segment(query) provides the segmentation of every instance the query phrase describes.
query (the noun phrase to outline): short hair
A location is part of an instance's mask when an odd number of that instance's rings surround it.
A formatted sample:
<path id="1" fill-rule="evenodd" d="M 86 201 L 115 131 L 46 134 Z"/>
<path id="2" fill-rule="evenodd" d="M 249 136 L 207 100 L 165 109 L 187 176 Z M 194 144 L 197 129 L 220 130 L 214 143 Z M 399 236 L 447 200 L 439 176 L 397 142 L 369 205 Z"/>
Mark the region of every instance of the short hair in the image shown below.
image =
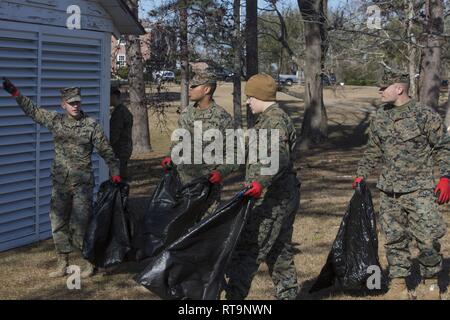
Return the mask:
<path id="1" fill-rule="evenodd" d="M 217 86 L 217 84 L 215 83 L 208 83 L 204 85 L 208 86 L 210 88 L 210 92 L 208 94 L 211 96 L 213 96 L 216 90 Z"/>
<path id="2" fill-rule="evenodd" d="M 410 85 L 410 84 L 405 82 L 401 82 L 397 84 L 399 85 L 403 88 L 405 93 L 407 94 L 409 93 Z"/>
<path id="3" fill-rule="evenodd" d="M 118 98 L 122 97 L 121 96 L 121 92 L 117 87 L 113 87 L 112 89 L 111 87 L 110 94 L 110 95 L 114 95 Z"/>

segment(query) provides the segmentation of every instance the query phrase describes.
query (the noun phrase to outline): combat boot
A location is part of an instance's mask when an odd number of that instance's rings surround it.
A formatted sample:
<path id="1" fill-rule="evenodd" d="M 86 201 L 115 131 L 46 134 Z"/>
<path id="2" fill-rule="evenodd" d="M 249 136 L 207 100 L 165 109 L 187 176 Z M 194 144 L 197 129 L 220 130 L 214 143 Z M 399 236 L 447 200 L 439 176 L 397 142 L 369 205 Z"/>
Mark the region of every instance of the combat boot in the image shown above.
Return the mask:
<path id="1" fill-rule="evenodd" d="M 387 300 L 409 300 L 414 299 L 414 293 L 410 292 L 407 288 L 406 283 L 404 278 L 393 278 L 390 282 L 388 292 L 384 295 L 384 299 Z"/>
<path id="2" fill-rule="evenodd" d="M 63 276 L 67 275 L 67 268 L 69 264 L 69 254 L 68 254 L 62 253 L 64 254 L 58 254 L 57 257 L 57 266 L 55 270 L 49 273 L 49 277 L 54 278 L 61 277 L 65 277 Z"/>
<path id="3" fill-rule="evenodd" d="M 438 285 L 438 280 L 435 278 L 431 278 L 429 279 L 425 279 L 421 282 L 416 290 L 417 294 L 417 298 L 420 300 L 440 300 L 441 298 L 440 289 Z"/>
<path id="4" fill-rule="evenodd" d="M 81 278 L 84 279 L 91 277 L 95 274 L 95 267 L 94 265 L 87 261 L 86 262 L 86 266 L 82 269 L 84 269 L 81 273 Z"/>

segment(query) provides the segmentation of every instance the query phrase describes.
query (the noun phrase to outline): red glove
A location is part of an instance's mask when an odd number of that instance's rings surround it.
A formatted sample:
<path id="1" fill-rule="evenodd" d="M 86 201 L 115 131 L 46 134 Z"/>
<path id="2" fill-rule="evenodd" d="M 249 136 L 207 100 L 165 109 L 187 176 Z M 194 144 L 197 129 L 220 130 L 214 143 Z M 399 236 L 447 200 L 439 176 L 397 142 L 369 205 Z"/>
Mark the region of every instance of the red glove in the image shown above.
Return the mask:
<path id="1" fill-rule="evenodd" d="M 117 184 L 121 183 L 122 180 L 120 176 L 112 176 L 111 179 L 113 183 Z"/>
<path id="2" fill-rule="evenodd" d="M 221 174 L 219 171 L 215 170 L 210 173 L 209 180 L 212 184 L 218 184 L 222 183 L 222 179 Z"/>
<path id="3" fill-rule="evenodd" d="M 173 165 L 171 157 L 166 157 L 162 160 L 161 165 L 162 167 L 165 172 L 166 172 L 171 168 L 169 167 Z"/>
<path id="4" fill-rule="evenodd" d="M 19 90 L 12 84 L 10 80 L 9 80 L 4 77 L 3 78 L 3 89 L 9 93 L 14 97 L 18 97 L 20 94 Z"/>
<path id="5" fill-rule="evenodd" d="M 362 182 L 363 180 L 363 178 L 361 177 L 357 177 L 352 184 L 352 188 L 355 189 L 357 185 L 358 184 Z"/>
<path id="6" fill-rule="evenodd" d="M 258 181 L 254 181 L 248 186 L 252 187 L 245 193 L 244 194 L 245 196 L 249 196 L 254 198 L 257 199 L 261 196 L 263 188 L 260 183 L 256 182 Z"/>
<path id="7" fill-rule="evenodd" d="M 441 204 L 448 203 L 450 198 L 450 179 L 446 177 L 441 177 L 440 180 L 435 189 L 435 194 L 440 193 L 439 196 L 438 200 L 439 204 Z"/>

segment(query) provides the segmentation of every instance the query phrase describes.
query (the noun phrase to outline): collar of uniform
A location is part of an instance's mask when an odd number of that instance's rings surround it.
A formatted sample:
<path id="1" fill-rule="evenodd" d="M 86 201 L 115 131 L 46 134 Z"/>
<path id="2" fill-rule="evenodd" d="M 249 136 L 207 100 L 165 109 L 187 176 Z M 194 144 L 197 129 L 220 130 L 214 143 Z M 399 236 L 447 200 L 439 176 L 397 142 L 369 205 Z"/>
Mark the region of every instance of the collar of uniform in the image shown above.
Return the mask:
<path id="1" fill-rule="evenodd" d="M 391 117 L 394 121 L 406 118 L 412 117 L 413 115 L 413 110 L 415 105 L 415 101 L 414 100 L 410 100 L 410 101 L 401 106 L 399 106 L 392 108 L 389 112 L 391 116 Z"/>
<path id="2" fill-rule="evenodd" d="M 111 113 L 116 112 L 114 111 L 118 110 L 123 107 L 123 105 L 121 102 L 119 105 L 115 106 L 111 106 Z"/>
<path id="3" fill-rule="evenodd" d="M 211 100 L 209 107 L 204 109 L 200 109 L 197 102 L 193 104 L 193 108 L 199 112 L 206 112 L 210 110 L 211 110 L 216 107 L 216 104 L 214 100 L 215 99 Z"/>
<path id="4" fill-rule="evenodd" d="M 262 112 L 261 115 L 265 115 L 270 113 L 273 110 L 278 107 L 278 103 L 275 102 Z"/>
<path id="5" fill-rule="evenodd" d="M 83 120 L 85 119 L 86 115 L 83 111 L 80 111 L 80 118 L 78 119 L 72 118 L 74 117 L 68 116 L 67 114 L 63 115 L 65 116 L 65 124 L 70 127 L 80 126 L 81 125 Z"/>

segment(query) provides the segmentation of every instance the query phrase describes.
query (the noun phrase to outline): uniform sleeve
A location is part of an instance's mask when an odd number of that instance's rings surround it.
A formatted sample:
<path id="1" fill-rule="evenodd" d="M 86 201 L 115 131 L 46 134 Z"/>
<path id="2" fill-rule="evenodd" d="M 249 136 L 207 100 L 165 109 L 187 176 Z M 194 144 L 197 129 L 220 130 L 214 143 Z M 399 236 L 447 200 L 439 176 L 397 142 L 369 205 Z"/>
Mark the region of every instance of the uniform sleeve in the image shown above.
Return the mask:
<path id="1" fill-rule="evenodd" d="M 370 174 L 373 170 L 379 163 L 381 160 L 382 155 L 381 142 L 376 132 L 375 127 L 375 122 L 372 118 L 369 128 L 369 135 L 368 140 L 365 151 L 363 155 L 358 164 L 357 175 L 358 177 L 362 177 L 366 180 Z"/>
<path id="2" fill-rule="evenodd" d="M 277 150 L 272 150 L 271 145 L 270 129 L 278 129 L 279 135 L 278 139 L 279 145 L 279 158 L 278 170 L 270 174 L 262 174 L 261 168 L 271 168 L 271 163 L 265 164 L 261 163 L 261 158 L 255 163 L 247 163 L 247 172 L 246 183 L 249 183 L 253 181 L 257 181 L 266 189 L 279 177 L 287 170 L 288 170 L 291 159 L 291 152 L 293 152 L 293 148 L 289 142 L 291 141 L 295 141 L 295 137 L 290 136 L 286 126 L 281 123 L 279 123 L 267 130 L 268 133 L 267 144 L 268 155 L 272 155 Z M 249 141 L 249 143 L 255 143 L 255 141 Z M 291 134 L 295 135 L 295 131 Z"/>
<path id="3" fill-rule="evenodd" d="M 45 127 L 51 131 L 54 126 L 54 122 L 55 116 L 56 118 L 59 113 L 46 110 L 36 106 L 31 99 L 25 96 L 21 95 L 16 98 L 16 101 L 26 115 L 33 119 L 37 123 Z"/>
<path id="4" fill-rule="evenodd" d="M 222 128 L 222 132 L 224 139 L 223 148 L 224 146 L 223 154 L 224 160 L 224 164 L 218 164 L 214 170 L 218 170 L 220 172 L 222 177 L 226 177 L 232 173 L 237 172 L 240 168 L 242 166 L 237 163 L 237 156 L 238 144 L 234 142 L 233 155 L 233 160 L 234 158 L 233 164 L 226 163 L 227 141 L 229 137 L 234 136 L 234 130 L 227 132 L 227 129 L 234 129 L 234 125 L 233 120 L 231 116 L 227 116 L 223 124 Z"/>
<path id="5" fill-rule="evenodd" d="M 446 129 L 443 121 L 441 117 L 436 112 L 432 111 L 428 117 L 427 122 L 425 129 L 427 134 L 428 141 L 433 149 L 433 153 L 432 154 L 435 161 L 439 166 L 440 176 L 450 176 L 450 137 Z"/>
<path id="6" fill-rule="evenodd" d="M 114 156 L 113 150 L 106 137 L 101 126 L 97 123 L 95 123 L 92 139 L 93 144 L 100 156 L 104 159 L 108 166 L 110 170 L 112 176 L 116 176 L 120 174 L 119 169 L 119 164 L 118 160 Z"/>

